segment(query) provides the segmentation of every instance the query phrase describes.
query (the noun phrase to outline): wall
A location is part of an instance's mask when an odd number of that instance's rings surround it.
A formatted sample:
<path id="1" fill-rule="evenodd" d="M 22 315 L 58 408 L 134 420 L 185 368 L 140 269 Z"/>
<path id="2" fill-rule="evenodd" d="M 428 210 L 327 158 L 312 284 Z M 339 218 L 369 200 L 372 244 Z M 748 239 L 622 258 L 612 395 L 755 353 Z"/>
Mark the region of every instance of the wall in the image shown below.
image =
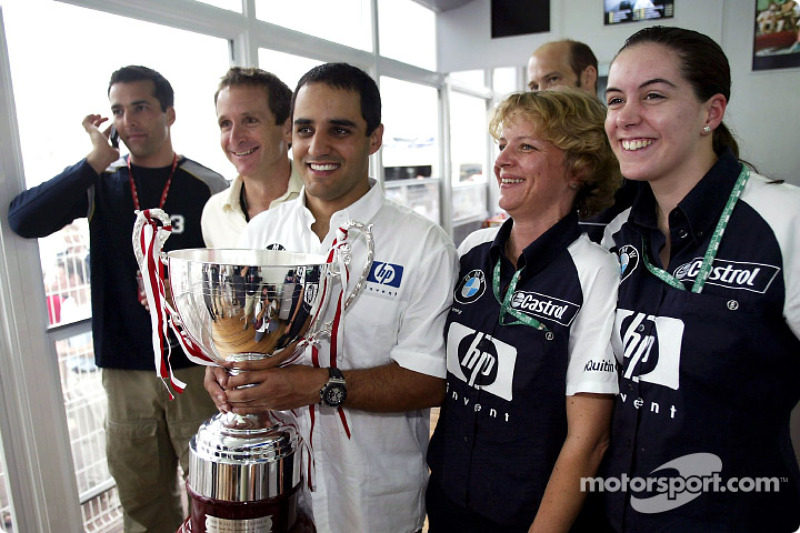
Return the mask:
<path id="1" fill-rule="evenodd" d="M 800 68 L 763 71 L 751 71 L 751 62 L 755 0 L 711 0 L 697 1 L 675 0 L 675 18 L 665 20 L 663 24 L 685 27 L 705 33 L 721 44 L 731 64 L 733 82 L 732 97 L 725 119 L 740 142 L 741 156 L 755 165 L 761 173 L 800 185 L 800 151 L 795 133 L 800 123 L 800 99 L 797 94 L 800 83 Z M 525 65 L 531 52 L 545 42 L 568 37 L 590 45 L 598 58 L 601 74 L 606 73 L 608 65 L 626 37 L 643 27 L 646 23 L 630 23 L 609 27 L 602 24 L 603 0 L 551 0 L 551 32 L 496 39 L 490 37 L 490 0 L 475 0 L 467 5 L 439 14 L 437 21 L 438 69 L 443 72 Z"/>

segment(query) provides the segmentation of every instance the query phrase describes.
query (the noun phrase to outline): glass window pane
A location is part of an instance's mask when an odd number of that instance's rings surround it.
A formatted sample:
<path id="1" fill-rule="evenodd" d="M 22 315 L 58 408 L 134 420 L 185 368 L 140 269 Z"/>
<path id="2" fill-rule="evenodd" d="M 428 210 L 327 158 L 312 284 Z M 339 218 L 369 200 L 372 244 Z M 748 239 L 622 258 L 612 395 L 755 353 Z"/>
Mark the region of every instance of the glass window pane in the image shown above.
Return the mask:
<path id="1" fill-rule="evenodd" d="M 451 159 L 452 171 L 451 182 L 453 186 L 453 220 L 473 216 L 484 215 L 486 210 L 486 174 L 485 169 L 487 156 L 488 136 L 486 101 L 482 99 L 452 91 L 450 101 L 450 117 Z"/>
<path id="2" fill-rule="evenodd" d="M 412 0 L 379 0 L 378 8 L 379 30 L 379 45 L 380 55 L 430 70 L 436 71 L 436 34 L 435 15 L 433 11 Z"/>
<path id="3" fill-rule="evenodd" d="M 372 20 L 370 0 L 304 0 L 300 2 L 269 0 L 256 0 L 256 17 L 261 20 L 310 35 L 366 51 L 372 51 Z"/>
<path id="4" fill-rule="evenodd" d="M 459 71 L 450 73 L 449 77 L 454 80 L 466 85 L 466 86 L 478 89 L 486 87 L 484 70 L 470 70 L 468 71 Z"/>
<path id="5" fill-rule="evenodd" d="M 492 82 L 494 92 L 499 94 L 501 98 L 506 96 L 509 94 L 520 90 L 517 82 L 518 70 L 516 67 L 502 67 L 493 69 Z"/>
<path id="6" fill-rule="evenodd" d="M 401 186 L 386 186 L 385 191 L 386 197 L 426 217 L 437 224 L 441 224 L 440 207 L 440 182 L 405 184 Z"/>
<path id="7" fill-rule="evenodd" d="M 45 292 L 47 300 L 49 324 L 54 325 L 71 323 L 91 317 L 89 273 L 88 223 L 86 219 L 78 219 L 61 230 L 40 240 L 40 254 L 45 282 Z"/>
<path id="8" fill-rule="evenodd" d="M 460 93 L 452 92 L 450 102 L 450 134 L 451 140 L 452 182 L 453 186 L 468 183 L 485 182 L 484 168 L 487 154 L 488 132 L 488 126 L 485 100 Z"/>
<path id="9" fill-rule="evenodd" d="M 439 177 L 438 158 L 438 92 L 435 88 L 383 76 L 380 80 L 382 103 L 382 120 L 385 129 L 383 138 L 382 157 L 384 168 L 384 177 L 385 181 Z"/>
<path id="10" fill-rule="evenodd" d="M 268 49 L 260 48 L 258 54 L 259 68 L 272 73 L 280 78 L 293 92 L 299 80 L 305 73 L 322 62 L 308 58 Z"/>
<path id="11" fill-rule="evenodd" d="M 2 439 L 0 439 L 0 531 L 5 532 L 9 532 L 14 531 L 12 508 L 10 500 L 10 492 L 8 480 L 8 476 L 6 475 L 5 456 L 2 443 Z"/>
<path id="12" fill-rule="evenodd" d="M 241 13 L 242 11 L 242 4 L 241 0 L 194 0 L 196 1 L 224 9 Z"/>
<path id="13" fill-rule="evenodd" d="M 485 186 L 481 185 L 465 185 L 467 186 L 454 187 L 452 191 L 452 198 L 453 202 L 452 215 L 454 221 L 458 221 L 472 218 L 477 216 L 486 217 L 486 206 L 487 202 L 486 197 L 487 190 Z"/>
<path id="14" fill-rule="evenodd" d="M 389 188 L 401 184 L 406 188 L 413 182 L 440 177 L 441 173 L 438 162 L 438 92 L 435 88 L 384 76 L 380 78 L 380 84 L 383 108 L 381 117 L 385 128 L 381 152 L 384 180 L 387 185 L 387 193 L 397 201 L 439 223 L 439 183 L 402 190 L 393 190 Z"/>
<path id="15" fill-rule="evenodd" d="M 175 150 L 227 176 L 230 165 L 219 147 L 213 96 L 220 78 L 229 69 L 229 43 L 225 40 L 51 1 L 27 0 L 5 4 L 4 13 L 26 179 L 28 187 L 45 181 L 87 154 L 91 145 L 80 123 L 88 113 L 97 113 L 111 117 L 107 93 L 109 78 L 113 71 L 125 65 L 140 64 L 153 68 L 165 76 L 174 87 L 176 118 L 171 134 Z M 43 94 L 49 93 L 58 99 L 43 104 Z M 98 28 L 106 29 L 107 37 L 98 37 Z M 165 53 L 164 43 L 168 43 L 173 53 Z M 147 35 L 147 39 L 119 37 L 125 35 L 133 37 Z M 46 69 L 31 66 L 46 65 Z"/>

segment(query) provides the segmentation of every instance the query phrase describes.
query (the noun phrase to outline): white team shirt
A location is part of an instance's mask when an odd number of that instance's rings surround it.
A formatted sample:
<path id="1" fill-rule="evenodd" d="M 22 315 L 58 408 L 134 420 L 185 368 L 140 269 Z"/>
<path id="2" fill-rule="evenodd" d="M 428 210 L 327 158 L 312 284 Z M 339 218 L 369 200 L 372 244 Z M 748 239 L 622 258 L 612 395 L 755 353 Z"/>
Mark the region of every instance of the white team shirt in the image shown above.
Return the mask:
<path id="1" fill-rule="evenodd" d="M 375 251 L 373 265 L 362 292 L 348 309 L 344 317 L 343 346 L 337 365 L 341 369 L 370 368 L 394 361 L 404 368 L 443 379 L 446 374 L 445 352 L 443 331 L 457 273 L 457 255 L 451 240 L 439 226 L 412 211 L 384 198 L 380 185 L 370 179 L 371 190 L 353 204 L 331 216 L 329 233 L 321 243 L 311 227 L 315 220 L 306 206 L 304 193 L 297 199 L 260 214 L 251 221 L 239 243 L 241 247 L 263 249 L 272 244 L 281 244 L 286 250 L 327 254 L 339 227 L 351 220 L 372 225 Z M 316 528 L 321 532 L 356 532 L 408 533 L 422 529 L 425 514 L 424 493 L 428 477 L 426 454 L 429 437 L 429 409 L 400 413 L 380 414 L 344 409 L 352 436 L 348 439 L 336 409 L 317 405 L 313 439 L 313 493 L 304 482 L 304 506 L 311 500 Z M 358 231 L 351 230 L 352 256 L 348 293 L 356 283 L 366 260 L 366 243 Z M 298 409 L 301 432 L 308 443 L 311 429 L 309 409 Z M 326 320 L 333 316 L 335 305 L 328 305 Z M 328 366 L 329 352 L 326 348 L 322 366 Z M 311 363 L 309 356 L 300 362 Z"/>

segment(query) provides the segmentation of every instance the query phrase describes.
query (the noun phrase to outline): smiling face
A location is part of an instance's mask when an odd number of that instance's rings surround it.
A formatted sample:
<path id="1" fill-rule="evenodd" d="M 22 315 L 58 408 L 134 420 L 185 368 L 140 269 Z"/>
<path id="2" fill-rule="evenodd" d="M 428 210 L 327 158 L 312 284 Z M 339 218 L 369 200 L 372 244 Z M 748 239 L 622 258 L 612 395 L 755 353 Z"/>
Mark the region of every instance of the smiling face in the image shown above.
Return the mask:
<path id="1" fill-rule="evenodd" d="M 524 220 L 537 220 L 546 222 L 552 225 L 571 211 L 577 194 L 575 189 L 570 188 L 570 184 L 577 186 L 577 182 L 565 167 L 565 152 L 539 135 L 534 124 L 526 117 L 516 114 L 504 123 L 498 142 L 500 153 L 495 161 L 494 170 L 500 189 L 499 206 L 518 222 Z"/>
<path id="2" fill-rule="evenodd" d="M 162 111 L 160 103 L 154 94 L 155 86 L 152 81 L 121 82 L 115 83 L 110 87 L 109 96 L 114 125 L 119 132 L 120 137 L 130 151 L 132 163 L 142 166 L 151 167 L 166 165 L 172 161 L 173 151 L 170 136 L 170 128 L 175 119 L 174 107 L 168 107 L 166 111 Z"/>
<path id="3" fill-rule="evenodd" d="M 723 95 L 715 95 L 705 102 L 700 102 L 680 69 L 680 60 L 678 54 L 662 44 L 644 43 L 623 50 L 612 63 L 609 73 L 606 95 L 608 110 L 605 127 L 612 147 L 620 163 L 622 174 L 629 179 L 664 184 L 677 184 L 689 180 L 698 181 L 711 166 L 716 157 L 712 145 L 712 136 L 702 131 L 707 124 L 713 130 L 722 120 L 726 103 Z"/>
<path id="4" fill-rule="evenodd" d="M 296 96 L 293 113 L 292 150 L 295 164 L 303 178 L 308 206 L 316 216 L 316 211 L 330 213 L 347 207 L 369 191 L 369 156 L 381 147 L 383 126 L 379 125 L 369 136 L 366 132 L 367 124 L 362 116 L 360 96 L 357 92 L 331 87 L 324 83 L 311 83 L 301 87 Z"/>
<path id="5" fill-rule="evenodd" d="M 239 174 L 252 179 L 267 179 L 275 173 L 284 169 L 291 137 L 291 131 L 289 118 L 284 124 L 276 124 L 276 119 L 269 107 L 268 96 L 264 88 L 250 85 L 237 85 L 223 88 L 218 95 L 216 104 L 218 123 L 220 130 L 220 146 Z"/>

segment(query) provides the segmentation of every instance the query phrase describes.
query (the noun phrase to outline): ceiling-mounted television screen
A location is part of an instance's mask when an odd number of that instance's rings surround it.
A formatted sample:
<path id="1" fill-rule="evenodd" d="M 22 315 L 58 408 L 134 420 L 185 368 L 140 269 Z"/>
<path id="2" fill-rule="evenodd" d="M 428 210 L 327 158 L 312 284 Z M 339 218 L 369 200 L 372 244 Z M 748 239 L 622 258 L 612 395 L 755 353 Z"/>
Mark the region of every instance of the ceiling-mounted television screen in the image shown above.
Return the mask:
<path id="1" fill-rule="evenodd" d="M 674 18 L 674 0 L 604 0 L 604 25 L 611 25 L 620 23 L 669 18 Z"/>

